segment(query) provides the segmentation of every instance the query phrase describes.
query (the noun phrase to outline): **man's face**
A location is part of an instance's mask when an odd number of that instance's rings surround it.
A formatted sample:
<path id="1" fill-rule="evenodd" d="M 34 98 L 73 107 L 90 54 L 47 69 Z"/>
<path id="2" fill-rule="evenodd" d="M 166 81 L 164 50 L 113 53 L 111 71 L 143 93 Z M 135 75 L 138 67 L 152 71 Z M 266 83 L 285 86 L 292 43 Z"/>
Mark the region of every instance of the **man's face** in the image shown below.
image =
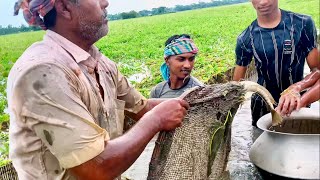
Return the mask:
<path id="1" fill-rule="evenodd" d="M 256 9 L 258 15 L 263 16 L 269 15 L 275 11 L 277 8 L 278 10 L 278 0 L 251 0 L 252 3 L 254 8 Z"/>
<path id="2" fill-rule="evenodd" d="M 167 60 L 166 62 L 169 67 L 170 72 L 170 76 L 177 77 L 177 78 L 182 80 L 186 77 L 190 75 L 192 70 L 194 66 L 195 57 L 196 55 L 192 53 L 185 53 L 183 54 L 182 54 L 174 56 L 170 56 Z"/>
<path id="3" fill-rule="evenodd" d="M 82 38 L 87 40 L 96 42 L 97 41 L 108 33 L 108 23 L 107 12 L 106 8 L 107 8 L 109 4 L 107 0 L 79 0 L 78 9 L 77 8 L 80 35 Z"/>

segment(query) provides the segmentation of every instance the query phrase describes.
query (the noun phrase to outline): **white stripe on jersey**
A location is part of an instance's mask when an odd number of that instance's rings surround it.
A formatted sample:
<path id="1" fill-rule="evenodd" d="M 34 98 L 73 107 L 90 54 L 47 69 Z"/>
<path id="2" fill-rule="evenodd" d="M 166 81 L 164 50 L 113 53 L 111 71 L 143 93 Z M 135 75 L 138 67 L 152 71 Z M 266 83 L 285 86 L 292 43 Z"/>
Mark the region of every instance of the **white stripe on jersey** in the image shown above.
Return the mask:
<path id="1" fill-rule="evenodd" d="M 284 52 L 282 49 L 282 57 L 280 65 L 280 79 L 282 80 L 282 74 L 283 60 Z M 284 91 L 282 83 L 282 82 L 281 80 L 280 82 L 280 86 L 281 92 Z M 286 26 L 284 21 L 282 21 L 284 28 L 283 32 L 285 32 Z"/>
<path id="2" fill-rule="evenodd" d="M 262 45 L 264 53 L 267 63 L 267 67 L 268 67 L 269 63 L 269 61 L 267 57 L 264 45 L 263 37 L 262 36 L 261 29 L 259 28 L 260 37 L 262 42 Z M 269 75 L 269 71 L 268 70 L 269 68 L 267 68 L 267 74 L 269 80 L 271 80 Z"/>
<path id="3" fill-rule="evenodd" d="M 289 78 L 290 84 L 293 84 L 292 71 L 292 67 L 291 67 L 294 60 L 295 48 L 295 42 L 293 36 L 294 30 L 293 19 L 293 15 L 292 13 L 290 14 L 291 24 L 290 34 L 291 40 L 292 50 L 291 54 L 291 58 L 290 67 L 288 68 L 289 72 Z"/>
<path id="4" fill-rule="evenodd" d="M 258 68 L 260 71 L 261 75 L 263 75 L 261 68 L 262 70 L 262 62 L 257 53 L 255 48 L 253 39 L 252 30 L 252 24 L 250 27 L 250 34 L 251 44 L 255 58 L 260 62 L 260 67 Z"/>
<path id="5" fill-rule="evenodd" d="M 275 55 L 275 70 L 276 78 L 278 86 L 279 87 L 280 87 L 280 83 L 279 72 L 279 67 L 278 62 L 279 64 L 278 60 L 279 61 L 278 53 L 278 49 L 276 40 L 274 31 L 272 31 L 271 34 L 274 47 Z"/>

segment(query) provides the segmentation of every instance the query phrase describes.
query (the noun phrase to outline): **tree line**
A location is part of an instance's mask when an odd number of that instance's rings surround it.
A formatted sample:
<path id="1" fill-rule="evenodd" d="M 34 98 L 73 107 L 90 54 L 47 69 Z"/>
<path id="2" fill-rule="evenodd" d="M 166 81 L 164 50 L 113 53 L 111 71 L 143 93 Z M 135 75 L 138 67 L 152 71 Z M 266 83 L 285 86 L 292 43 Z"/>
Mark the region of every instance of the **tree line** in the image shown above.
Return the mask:
<path id="1" fill-rule="evenodd" d="M 40 27 L 32 26 L 27 26 L 23 24 L 21 26 L 17 27 L 11 26 L 13 25 L 9 25 L 6 27 L 4 27 L 0 25 L 0 35 L 11 34 L 23 32 L 36 31 L 41 30 L 41 28 Z"/>
<path id="2" fill-rule="evenodd" d="M 210 7 L 226 5 L 248 2 L 248 0 L 218 0 L 220 1 L 215 0 L 211 0 L 211 2 L 202 2 L 196 3 L 189 5 L 176 5 L 176 6 L 172 8 L 164 7 L 153 8 L 152 10 L 143 10 L 138 12 L 134 11 L 118 13 L 119 14 L 112 14 L 108 15 L 109 20 L 115 20 L 128 19 L 141 17 L 159 15 L 163 14 L 179 12 L 189 10 L 205 8 Z M 36 31 L 37 31 L 42 29 L 39 27 L 22 25 L 18 27 L 15 27 L 11 25 L 6 26 L 8 27 L 2 27 L 0 24 L 0 35 L 19 33 L 21 32 Z"/>
<path id="3" fill-rule="evenodd" d="M 226 5 L 235 4 L 239 3 L 248 2 L 248 0 L 218 0 L 220 1 L 215 0 L 211 0 L 211 2 L 202 2 L 196 3 L 189 5 L 176 5 L 176 6 L 172 8 L 164 7 L 153 8 L 152 10 L 144 10 L 137 12 L 136 11 L 124 12 L 121 13 L 108 15 L 109 19 L 110 20 L 114 20 L 127 19 L 141 17 L 157 15 L 179 12 L 189 10 L 205 8 Z"/>

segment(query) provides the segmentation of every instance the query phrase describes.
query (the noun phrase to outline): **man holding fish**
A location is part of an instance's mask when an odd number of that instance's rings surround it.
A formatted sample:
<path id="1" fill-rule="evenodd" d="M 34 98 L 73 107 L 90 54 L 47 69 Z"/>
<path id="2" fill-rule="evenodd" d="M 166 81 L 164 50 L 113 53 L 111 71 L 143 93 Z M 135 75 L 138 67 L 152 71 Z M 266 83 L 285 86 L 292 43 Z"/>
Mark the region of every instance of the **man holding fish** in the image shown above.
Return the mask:
<path id="1" fill-rule="evenodd" d="M 257 19 L 252 22 L 239 36 L 237 40 L 236 51 L 236 68 L 234 74 L 234 80 L 238 81 L 244 78 L 247 68 L 253 57 L 258 75 L 258 83 L 266 87 L 270 92 L 278 103 L 282 92 L 286 92 L 286 90 L 289 86 L 302 80 L 305 60 L 312 71 L 319 66 L 319 54 L 316 41 L 317 39 L 316 29 L 313 21 L 310 16 L 303 15 L 292 12 L 279 9 L 278 0 L 251 0 L 252 4 L 256 11 L 257 15 Z M 253 125 L 255 125 L 259 118 L 269 112 L 264 101 L 258 95 L 254 94 L 251 100 L 251 105 Z M 278 111 L 284 114 L 291 112 L 298 102 L 297 97 L 294 100 L 286 102 Z"/>

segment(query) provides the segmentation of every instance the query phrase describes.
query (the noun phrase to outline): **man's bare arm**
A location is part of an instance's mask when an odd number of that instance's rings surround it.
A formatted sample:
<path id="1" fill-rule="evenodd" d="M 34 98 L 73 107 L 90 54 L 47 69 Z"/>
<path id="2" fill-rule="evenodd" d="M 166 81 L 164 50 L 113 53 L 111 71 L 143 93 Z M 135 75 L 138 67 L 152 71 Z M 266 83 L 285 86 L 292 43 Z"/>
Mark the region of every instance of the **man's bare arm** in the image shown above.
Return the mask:
<path id="1" fill-rule="evenodd" d="M 244 78 L 246 73 L 247 67 L 245 66 L 241 66 L 237 65 L 235 68 L 233 79 L 235 81 L 239 81 Z"/>
<path id="2" fill-rule="evenodd" d="M 305 93 L 305 95 L 300 100 L 300 92 L 314 85 L 320 78 L 320 65 L 319 52 L 316 47 L 308 54 L 307 59 L 307 61 L 309 68 L 313 71 L 302 80 L 294 84 L 293 84 L 287 88 L 286 92 L 290 92 L 288 93 L 282 93 L 281 97 L 280 97 L 278 106 L 276 110 L 283 115 L 290 115 L 293 110 L 298 109 L 307 105 L 306 102 L 309 102 L 309 95 L 313 95 L 314 91 L 315 92 L 314 88 L 311 92 Z M 316 96 L 311 96 L 313 97 L 312 99 Z"/>
<path id="3" fill-rule="evenodd" d="M 300 107 L 297 108 L 305 107 L 309 104 L 310 104 L 320 99 L 320 79 L 318 79 L 318 81 L 304 94 L 303 95 L 301 98 Z"/>
<path id="4" fill-rule="evenodd" d="M 137 121 L 146 113 L 162 102 L 168 99 L 163 99 L 157 98 L 159 99 L 148 99 L 147 102 L 146 106 L 140 111 L 136 114 L 132 113 L 127 111 L 125 112 L 128 116 L 136 121 Z"/>
<path id="5" fill-rule="evenodd" d="M 314 70 L 312 69 L 316 68 L 320 69 L 320 59 L 319 54 L 320 54 L 318 49 L 317 48 L 313 48 L 315 49 L 311 50 L 306 58 L 308 66 L 309 66 L 310 70 Z"/>
<path id="6" fill-rule="evenodd" d="M 181 125 L 181 121 L 186 114 L 189 107 L 185 101 L 176 99 L 172 99 L 162 103 L 155 107 L 144 115 L 137 124 L 133 127 L 124 135 L 113 140 L 107 141 L 103 152 L 93 159 L 79 166 L 69 169 L 79 180 L 95 179 L 96 180 L 113 180 L 126 170 L 139 156 L 147 144 L 158 131 L 163 130 L 171 130 Z"/>

